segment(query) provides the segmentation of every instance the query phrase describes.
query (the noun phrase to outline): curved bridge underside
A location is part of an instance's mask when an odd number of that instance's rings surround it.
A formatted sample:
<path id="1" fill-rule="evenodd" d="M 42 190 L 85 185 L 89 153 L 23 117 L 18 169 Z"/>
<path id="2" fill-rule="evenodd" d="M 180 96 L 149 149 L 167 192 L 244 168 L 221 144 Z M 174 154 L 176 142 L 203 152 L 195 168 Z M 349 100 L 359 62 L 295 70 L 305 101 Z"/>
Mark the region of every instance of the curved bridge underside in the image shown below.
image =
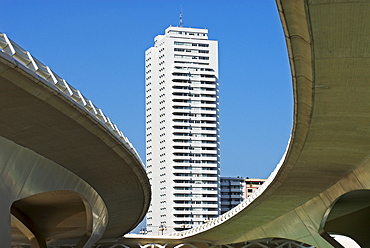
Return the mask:
<path id="1" fill-rule="evenodd" d="M 0 199 L 0 207 L 2 214 L 0 221 L 0 247 L 10 247 L 11 241 L 14 245 L 23 244 L 31 244 L 35 247 L 45 247 L 49 245 L 71 244 L 80 247 L 89 247 L 99 240 L 115 240 L 134 228 L 144 217 L 150 202 L 150 186 L 141 161 L 133 151 L 87 111 L 46 80 L 6 53 L 0 51 Z"/>
<path id="2" fill-rule="evenodd" d="M 71 216 L 77 217 L 79 211 L 87 213 L 97 211 L 90 199 L 94 189 L 105 203 L 108 214 L 106 230 L 101 241 L 102 247 L 114 244 L 149 243 L 178 245 L 183 244 L 210 246 L 221 245 L 247 247 L 247 242 L 259 240 L 294 240 L 317 247 L 342 247 L 328 235 L 334 233 L 351 236 L 363 247 L 367 246 L 368 225 L 364 225 L 361 219 L 368 216 L 368 191 L 370 187 L 370 103 L 369 99 L 370 55 L 370 2 L 365 0 L 350 1 L 346 0 L 276 0 L 286 38 L 292 73 L 294 96 L 294 121 L 291 139 L 283 161 L 264 191 L 245 207 L 241 207 L 199 228 L 171 237 L 128 238 L 117 241 L 107 238 L 118 237 L 135 225 L 146 210 L 144 196 L 146 191 L 142 187 L 147 183 L 131 165 L 140 163 L 104 129 L 75 105 L 43 85 L 33 75 L 2 55 L 0 73 L 0 98 L 2 119 L 0 129 L 5 143 L 12 142 L 23 149 L 28 149 L 48 160 L 48 164 L 54 163 L 78 176 L 90 186 L 90 194 L 77 189 L 75 194 L 70 196 L 79 208 Z M 9 199 L 7 205 L 3 203 L 0 207 L 12 212 L 19 229 L 33 230 L 34 239 L 43 227 L 35 228 L 16 211 L 25 212 L 32 199 L 27 197 L 34 195 L 38 187 L 23 187 L 17 191 L 11 189 L 13 178 L 4 169 L 1 173 L 0 190 L 2 199 Z M 76 229 L 89 235 L 91 221 Z M 11 114 L 15 109 L 23 118 Z M 13 97 L 3 92 L 20 93 Z M 133 171 L 136 177 L 124 177 Z M 33 126 L 24 125 L 29 121 L 37 125 Z M 51 188 L 57 192 L 66 188 Z M 13 168 L 11 162 L 7 168 Z M 349 220 L 353 224 L 345 225 Z M 23 106 L 17 109 L 13 106 Z"/>
<path id="3" fill-rule="evenodd" d="M 276 238 L 298 241 L 318 247 L 342 247 L 328 235 L 334 233 L 352 236 L 363 248 L 368 246 L 369 226 L 360 221 L 365 216 L 369 220 L 368 203 L 368 193 L 354 193 L 358 190 L 370 190 L 370 184 L 370 102 L 369 98 L 370 94 L 370 1 L 322 0 L 276 0 L 286 38 L 293 82 L 294 104 L 294 121 L 290 143 L 282 163 L 265 190 L 256 197 L 248 206 L 238 208 L 195 230 L 186 231 L 171 239 L 152 238 L 146 239 L 127 235 L 123 243 L 166 243 L 175 245 L 181 243 L 217 245 L 244 244 L 249 241 Z M 345 225 L 346 221 L 351 221 L 359 225 Z"/>
<path id="4" fill-rule="evenodd" d="M 370 5 L 369 1 L 293 0 L 278 0 L 277 4 L 286 37 L 293 81 L 294 97 L 294 121 L 291 141 L 281 168 L 267 189 L 245 209 L 238 214 L 214 228 L 187 239 L 211 240 L 217 244 L 229 244 L 269 237 L 276 237 L 297 240 L 319 247 L 330 247 L 337 244 L 328 237 L 322 227 L 325 214 L 332 204 L 344 193 L 359 189 L 370 189 L 370 162 L 368 158 L 370 154 L 370 89 L 369 85 L 370 75 Z"/>

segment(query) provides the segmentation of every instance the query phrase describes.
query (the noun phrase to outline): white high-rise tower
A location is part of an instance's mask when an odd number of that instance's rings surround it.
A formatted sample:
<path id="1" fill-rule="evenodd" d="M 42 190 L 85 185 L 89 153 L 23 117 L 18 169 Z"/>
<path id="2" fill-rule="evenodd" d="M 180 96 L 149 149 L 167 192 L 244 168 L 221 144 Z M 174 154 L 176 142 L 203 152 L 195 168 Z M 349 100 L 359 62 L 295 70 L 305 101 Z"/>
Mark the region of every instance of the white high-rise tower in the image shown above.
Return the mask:
<path id="1" fill-rule="evenodd" d="M 201 224 L 212 218 L 217 217 L 220 213 L 220 187 L 219 183 L 220 171 L 218 83 L 218 43 L 214 40 L 208 40 L 208 30 L 204 29 L 181 27 L 170 27 L 165 30 L 165 34 L 156 36 L 154 40 L 156 44 L 146 51 L 146 167 L 152 188 L 152 201 L 147 216 L 148 232 L 153 235 L 170 233 L 174 231 L 185 230 Z"/>

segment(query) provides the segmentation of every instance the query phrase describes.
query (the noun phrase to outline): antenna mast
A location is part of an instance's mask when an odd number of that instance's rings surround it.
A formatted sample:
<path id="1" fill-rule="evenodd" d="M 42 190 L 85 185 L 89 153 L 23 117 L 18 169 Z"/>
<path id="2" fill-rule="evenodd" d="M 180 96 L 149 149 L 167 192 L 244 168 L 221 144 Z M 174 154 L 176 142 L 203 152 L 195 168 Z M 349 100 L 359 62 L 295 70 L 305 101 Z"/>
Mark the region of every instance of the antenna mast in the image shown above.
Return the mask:
<path id="1" fill-rule="evenodd" d="M 182 14 L 182 7 L 180 4 L 180 27 L 184 26 L 183 25 Z"/>

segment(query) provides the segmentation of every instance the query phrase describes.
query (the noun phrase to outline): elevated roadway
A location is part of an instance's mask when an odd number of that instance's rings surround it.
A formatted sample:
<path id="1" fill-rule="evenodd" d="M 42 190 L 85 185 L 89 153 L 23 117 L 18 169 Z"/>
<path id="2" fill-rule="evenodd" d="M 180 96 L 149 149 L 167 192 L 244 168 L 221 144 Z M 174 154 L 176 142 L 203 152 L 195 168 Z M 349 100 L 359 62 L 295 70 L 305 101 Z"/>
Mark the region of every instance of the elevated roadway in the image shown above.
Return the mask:
<path id="1" fill-rule="evenodd" d="M 292 134 L 286 153 L 281 162 L 266 182 L 254 196 L 227 213 L 199 227 L 179 233 L 171 237 L 148 237 L 128 235 L 121 242 L 128 245 L 138 243 L 142 245 L 150 243 L 171 246 L 186 244 L 205 247 L 223 245 L 235 247 L 249 247 L 250 242 L 258 240 L 264 241 L 265 247 L 283 247 L 278 245 L 270 246 L 273 240 L 281 239 L 298 241 L 316 247 L 343 247 L 328 234 L 342 234 L 350 237 L 363 247 L 369 247 L 370 241 L 369 235 L 370 201 L 369 195 L 370 183 L 370 99 L 370 1 L 362 0 L 276 0 L 286 39 L 291 69 L 294 99 L 294 110 Z"/>
<path id="2" fill-rule="evenodd" d="M 9 56 L 2 54 L 0 63 L 1 89 L 1 151 L 0 189 L 1 199 L 7 199 L 0 203 L 1 211 L 10 217 L 0 220 L 1 235 L 0 240 L 8 240 L 11 234 L 18 235 L 17 230 L 22 232 L 32 242 L 42 247 L 42 241 L 51 245 L 63 241 L 67 244 L 77 240 L 79 246 L 87 247 L 97 242 L 102 247 L 142 246 L 173 247 L 211 247 L 223 245 L 229 247 L 253 247 L 253 243 L 261 247 L 283 247 L 283 240 L 292 240 L 303 247 L 312 246 L 324 248 L 343 247 L 328 234 L 341 234 L 349 236 L 364 248 L 370 245 L 368 223 L 370 212 L 370 127 L 370 86 L 370 2 L 365 0 L 276 0 L 286 38 L 291 68 L 294 99 L 294 110 L 292 134 L 287 150 L 281 162 L 258 192 L 231 211 L 199 227 L 170 236 L 127 235 L 123 238 L 118 238 L 135 225 L 146 212 L 149 187 L 139 160 L 126 144 L 116 137 L 117 129 L 104 127 L 109 120 L 100 120 L 99 111 L 93 111 L 88 101 L 80 101 L 73 88 L 63 86 L 63 80 L 34 66 L 38 61 L 30 59 L 27 53 L 15 58 L 31 69 L 27 69 Z M 23 118 L 12 114 L 13 110 L 19 111 Z M 15 232 L 9 227 L 9 223 L 13 224 Z M 52 199 L 46 205 L 44 199 Z M 36 126 L 24 125 L 30 122 Z M 109 178 L 109 182 L 101 178 Z"/>
<path id="3" fill-rule="evenodd" d="M 0 220 L 0 247 L 23 246 L 41 247 L 65 245 L 72 245 L 78 247 L 90 247 L 100 240 L 115 240 L 131 230 L 143 219 L 148 208 L 151 196 L 149 183 L 142 163 L 135 150 L 120 130 L 95 106 L 77 90 L 5 35 L 0 33 L 0 196 L 0 210 L 2 214 Z"/>

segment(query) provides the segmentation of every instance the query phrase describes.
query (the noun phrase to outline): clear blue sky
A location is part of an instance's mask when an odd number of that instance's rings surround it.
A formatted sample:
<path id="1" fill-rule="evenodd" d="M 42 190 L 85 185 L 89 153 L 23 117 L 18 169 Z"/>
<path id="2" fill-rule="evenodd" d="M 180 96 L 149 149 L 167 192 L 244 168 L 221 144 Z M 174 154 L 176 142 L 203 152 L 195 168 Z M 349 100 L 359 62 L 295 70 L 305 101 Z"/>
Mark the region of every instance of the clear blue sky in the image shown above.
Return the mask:
<path id="1" fill-rule="evenodd" d="M 205 28 L 209 28 L 209 37 L 219 41 L 221 156 L 221 175 L 267 178 L 284 153 L 291 132 L 292 120 L 292 92 L 290 71 L 283 33 L 275 2 L 271 0 L 169 0 L 165 1 L 155 0 L 138 1 L 132 0 L 63 0 L 2 0 L 0 30 L 80 91 L 107 115 L 129 139 L 145 162 L 145 104 L 144 51 L 153 45 L 153 38 L 171 25 L 179 25 L 179 12 L 182 5 L 184 26 Z"/>

